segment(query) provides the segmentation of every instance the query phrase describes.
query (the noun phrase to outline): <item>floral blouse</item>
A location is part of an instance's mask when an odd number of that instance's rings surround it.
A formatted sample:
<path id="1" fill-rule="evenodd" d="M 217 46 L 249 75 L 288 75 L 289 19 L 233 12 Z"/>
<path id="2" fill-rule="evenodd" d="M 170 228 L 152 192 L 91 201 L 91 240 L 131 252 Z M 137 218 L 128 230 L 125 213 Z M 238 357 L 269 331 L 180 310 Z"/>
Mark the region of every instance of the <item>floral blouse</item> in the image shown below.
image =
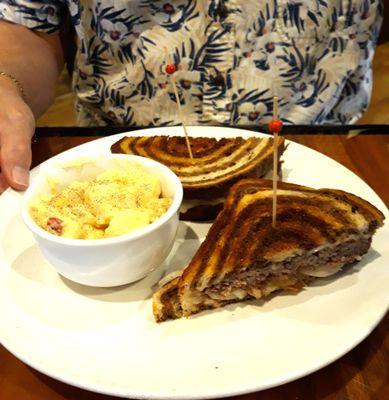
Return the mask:
<path id="1" fill-rule="evenodd" d="M 285 123 L 300 124 L 354 123 L 368 105 L 372 83 L 371 65 L 376 41 L 382 20 L 382 1 L 376 0 L 129 0 L 29 0 L 0 0 L 0 18 L 24 25 L 35 30 L 51 33 L 60 30 L 67 11 L 77 32 L 78 42 L 73 84 L 77 97 L 76 106 L 80 124 L 166 125 L 180 123 L 171 80 L 165 73 L 166 53 L 177 66 L 175 77 L 187 124 L 247 124 L 266 123 L 271 117 L 273 95 L 279 96 L 279 114 Z"/>

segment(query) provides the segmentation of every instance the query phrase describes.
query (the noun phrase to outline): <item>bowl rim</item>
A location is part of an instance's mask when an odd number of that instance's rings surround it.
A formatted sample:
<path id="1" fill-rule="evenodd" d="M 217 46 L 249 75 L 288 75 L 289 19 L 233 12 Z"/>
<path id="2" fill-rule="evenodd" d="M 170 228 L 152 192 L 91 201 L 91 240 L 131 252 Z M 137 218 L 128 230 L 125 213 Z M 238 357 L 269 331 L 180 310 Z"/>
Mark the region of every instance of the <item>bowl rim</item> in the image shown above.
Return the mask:
<path id="1" fill-rule="evenodd" d="M 176 214 L 180 207 L 183 199 L 183 187 L 181 182 L 175 173 L 169 168 L 163 164 L 155 160 L 145 157 L 135 155 L 121 154 L 97 154 L 104 157 L 118 159 L 129 159 L 137 162 L 141 165 L 153 166 L 164 171 L 173 179 L 175 189 L 172 203 L 166 212 L 160 217 L 149 225 L 134 230 L 134 231 L 121 235 L 108 238 L 94 239 L 86 239 L 64 238 L 53 234 L 38 226 L 31 216 L 29 210 L 29 205 L 34 196 L 34 190 L 39 180 L 38 178 L 43 172 L 39 170 L 37 175 L 33 179 L 30 185 L 23 195 L 21 213 L 23 221 L 30 231 L 36 235 L 46 240 L 59 245 L 81 247 L 101 247 L 135 241 L 155 231 L 171 219 Z M 82 159 L 82 156 L 76 156 L 73 158 L 56 158 L 52 160 L 57 166 L 68 163 L 69 161 Z M 88 155 L 87 159 L 93 159 L 94 155 Z M 45 168 L 51 164 L 45 161 Z"/>

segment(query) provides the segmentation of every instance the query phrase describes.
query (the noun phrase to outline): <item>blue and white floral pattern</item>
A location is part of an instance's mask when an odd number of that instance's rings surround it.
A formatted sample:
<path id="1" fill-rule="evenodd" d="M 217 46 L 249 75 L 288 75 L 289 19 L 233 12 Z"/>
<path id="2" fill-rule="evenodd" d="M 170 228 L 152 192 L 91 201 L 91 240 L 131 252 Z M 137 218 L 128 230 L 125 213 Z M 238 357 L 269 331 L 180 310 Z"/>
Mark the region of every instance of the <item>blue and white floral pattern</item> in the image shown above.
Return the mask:
<path id="1" fill-rule="evenodd" d="M 0 18 L 19 23 L 36 30 L 52 33 L 60 29 L 64 12 L 67 7 L 78 36 L 78 49 L 73 80 L 80 124 L 164 125 L 179 123 L 175 99 L 170 80 L 165 74 L 165 48 L 178 67 L 175 75 L 187 123 L 216 123 L 247 124 L 266 123 L 271 117 L 273 95 L 279 96 L 281 118 L 287 123 L 297 124 L 334 123 L 352 123 L 361 115 L 368 105 L 372 83 L 371 66 L 374 49 L 382 19 L 382 0 L 135 0 L 28 0 L 0 0 Z"/>

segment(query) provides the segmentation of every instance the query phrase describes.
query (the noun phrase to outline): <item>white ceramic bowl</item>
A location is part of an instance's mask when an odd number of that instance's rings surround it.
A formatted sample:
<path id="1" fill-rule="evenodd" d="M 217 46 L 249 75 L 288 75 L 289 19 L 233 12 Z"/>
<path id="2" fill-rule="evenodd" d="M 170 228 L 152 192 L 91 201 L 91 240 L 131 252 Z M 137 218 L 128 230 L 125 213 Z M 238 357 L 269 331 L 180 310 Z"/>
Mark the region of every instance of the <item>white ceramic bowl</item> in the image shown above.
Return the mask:
<path id="1" fill-rule="evenodd" d="M 109 238 L 90 240 L 62 238 L 47 232 L 36 224 L 30 215 L 29 206 L 31 200 L 43 194 L 49 193 L 49 187 L 47 177 L 53 177 L 64 185 L 76 180 L 86 180 L 86 174 L 90 180 L 105 168 L 93 166 L 91 170 L 81 177 L 80 167 L 63 169 L 58 163 L 45 163 L 25 193 L 22 204 L 22 217 L 26 225 L 32 233 L 43 253 L 59 274 L 73 281 L 86 285 L 100 287 L 111 287 L 130 283 L 141 279 L 162 263 L 169 254 L 174 243 L 179 221 L 179 210 L 183 195 L 183 188 L 177 176 L 167 167 L 153 160 L 144 157 L 125 155 L 111 155 L 105 156 L 108 167 L 112 163 L 120 163 L 120 159 L 128 159 L 147 171 L 159 177 L 163 196 L 172 198 L 172 203 L 169 209 L 157 220 L 149 225 L 120 236 Z M 96 156 L 97 164 L 101 164 L 101 156 Z"/>

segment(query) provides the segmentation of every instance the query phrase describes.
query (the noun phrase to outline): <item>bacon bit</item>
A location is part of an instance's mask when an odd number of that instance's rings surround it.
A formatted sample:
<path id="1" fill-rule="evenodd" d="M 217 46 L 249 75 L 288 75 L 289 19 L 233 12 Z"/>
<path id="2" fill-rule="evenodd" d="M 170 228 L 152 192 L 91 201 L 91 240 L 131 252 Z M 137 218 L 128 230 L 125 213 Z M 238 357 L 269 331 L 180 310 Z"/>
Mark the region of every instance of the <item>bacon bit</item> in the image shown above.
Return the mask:
<path id="1" fill-rule="evenodd" d="M 53 233 L 59 236 L 62 234 L 63 226 L 63 222 L 61 219 L 54 217 L 50 217 L 47 221 L 47 226 L 50 230 Z"/>

